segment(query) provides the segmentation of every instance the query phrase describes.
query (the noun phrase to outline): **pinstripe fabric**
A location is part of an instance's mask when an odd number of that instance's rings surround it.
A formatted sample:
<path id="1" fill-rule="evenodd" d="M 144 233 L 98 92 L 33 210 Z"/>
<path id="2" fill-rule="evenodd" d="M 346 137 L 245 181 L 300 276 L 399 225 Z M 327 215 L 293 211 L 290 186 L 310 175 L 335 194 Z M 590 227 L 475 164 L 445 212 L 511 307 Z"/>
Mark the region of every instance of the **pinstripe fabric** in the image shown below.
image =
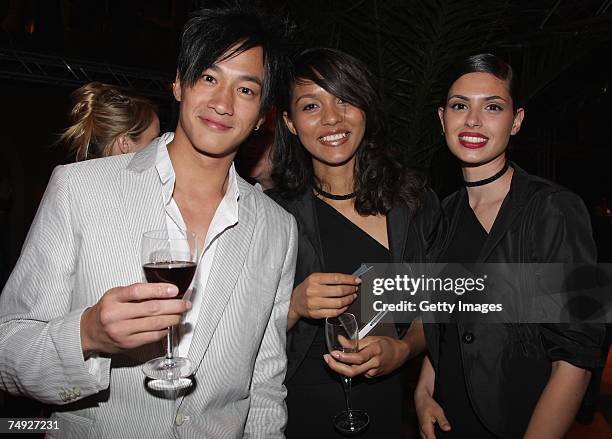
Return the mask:
<path id="1" fill-rule="evenodd" d="M 294 219 L 267 197 L 239 178 L 239 222 L 221 236 L 188 357 L 198 365 L 193 391 L 175 399 L 162 398 L 146 389 L 140 367 L 143 362 L 162 353 L 161 344 L 154 344 L 99 360 L 99 370 L 89 373 L 90 360 L 83 362 L 80 345 L 80 317 L 83 310 L 92 305 L 110 288 L 144 280 L 139 258 L 140 237 L 144 231 L 163 227 L 164 214 L 159 180 L 154 168 L 156 144 L 139 153 L 83 162 L 56 168 L 24 245 L 21 257 L 0 298 L 0 388 L 11 393 L 29 396 L 58 407 L 54 414 L 63 428 L 53 437 L 72 438 L 141 438 L 191 437 L 196 438 L 281 437 L 286 419 L 285 389 L 282 383 L 286 368 L 285 345 L 286 318 L 296 259 L 296 228 Z"/>

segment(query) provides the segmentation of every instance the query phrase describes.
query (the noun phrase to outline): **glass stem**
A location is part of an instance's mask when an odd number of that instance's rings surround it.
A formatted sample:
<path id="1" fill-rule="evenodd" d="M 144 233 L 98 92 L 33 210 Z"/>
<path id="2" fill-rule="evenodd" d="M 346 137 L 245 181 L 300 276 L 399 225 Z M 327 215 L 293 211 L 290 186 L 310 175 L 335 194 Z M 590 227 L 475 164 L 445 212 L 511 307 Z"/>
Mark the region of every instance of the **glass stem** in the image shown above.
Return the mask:
<path id="1" fill-rule="evenodd" d="M 173 333 L 174 327 L 168 327 L 167 339 L 166 354 L 166 358 L 169 359 L 173 359 Z"/>
<path id="2" fill-rule="evenodd" d="M 350 401 L 351 383 L 351 377 L 342 376 L 342 381 L 344 392 L 346 403 L 347 410 L 349 419 L 350 418 L 352 418 L 352 414 Z"/>

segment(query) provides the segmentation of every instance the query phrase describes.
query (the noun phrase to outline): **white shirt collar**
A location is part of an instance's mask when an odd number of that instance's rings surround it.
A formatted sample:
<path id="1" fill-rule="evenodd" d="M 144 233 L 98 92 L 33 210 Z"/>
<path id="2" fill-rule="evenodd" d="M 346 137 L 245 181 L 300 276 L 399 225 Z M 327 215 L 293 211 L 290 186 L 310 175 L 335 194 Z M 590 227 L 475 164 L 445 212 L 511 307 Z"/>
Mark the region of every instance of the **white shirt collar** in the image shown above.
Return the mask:
<path id="1" fill-rule="evenodd" d="M 172 198 L 175 181 L 175 173 L 168 153 L 167 146 L 174 138 L 174 132 L 166 132 L 158 139 L 155 166 L 162 184 L 164 204 L 167 205 Z M 224 198 L 230 193 L 231 198 L 236 204 L 236 218 L 237 216 L 237 203 L 239 199 L 239 192 L 236 173 L 234 163 L 232 163 L 229 171 L 227 191 Z"/>
<path id="2" fill-rule="evenodd" d="M 168 150 L 167 145 L 171 142 L 174 137 L 174 133 L 166 133 L 158 140 L 155 165 L 162 187 L 162 194 L 167 215 L 171 218 L 180 229 L 185 230 L 186 226 L 178 207 L 172 196 L 174 192 L 174 186 L 176 178 Z M 238 223 L 238 202 L 240 198 L 240 192 L 238 188 L 238 180 L 236 170 L 233 163 L 229 168 L 227 189 L 216 210 L 207 232 L 204 248 L 207 248 L 222 232 Z"/>

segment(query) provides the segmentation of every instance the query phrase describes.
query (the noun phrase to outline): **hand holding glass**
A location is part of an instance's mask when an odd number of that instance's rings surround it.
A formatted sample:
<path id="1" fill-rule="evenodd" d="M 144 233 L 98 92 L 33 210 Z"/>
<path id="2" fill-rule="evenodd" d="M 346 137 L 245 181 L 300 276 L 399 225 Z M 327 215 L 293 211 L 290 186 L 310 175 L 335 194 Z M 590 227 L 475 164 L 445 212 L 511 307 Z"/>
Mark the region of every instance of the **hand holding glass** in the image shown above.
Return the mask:
<path id="1" fill-rule="evenodd" d="M 195 273 L 199 254 L 197 244 L 197 239 L 195 233 L 184 231 L 155 230 L 144 233 L 141 246 L 141 259 L 147 282 L 157 282 L 170 283 L 176 285 L 179 291 L 176 298 L 181 299 L 189 287 Z M 193 366 L 188 358 L 176 357 L 173 350 L 173 328 L 169 327 L 167 337 L 166 356 L 153 359 L 143 365 L 143 372 L 151 379 L 171 381 L 187 377 L 193 374 Z"/>
<path id="2" fill-rule="evenodd" d="M 358 352 L 358 326 L 354 315 L 349 313 L 345 313 L 335 317 L 330 317 L 326 318 L 325 331 L 328 351 Z M 350 399 L 351 381 L 351 377 L 341 376 L 343 386 L 344 390 L 347 409 L 336 415 L 333 422 L 336 429 L 340 432 L 346 435 L 351 435 L 360 433 L 368 426 L 369 422 L 368 414 L 364 411 L 351 409 Z"/>

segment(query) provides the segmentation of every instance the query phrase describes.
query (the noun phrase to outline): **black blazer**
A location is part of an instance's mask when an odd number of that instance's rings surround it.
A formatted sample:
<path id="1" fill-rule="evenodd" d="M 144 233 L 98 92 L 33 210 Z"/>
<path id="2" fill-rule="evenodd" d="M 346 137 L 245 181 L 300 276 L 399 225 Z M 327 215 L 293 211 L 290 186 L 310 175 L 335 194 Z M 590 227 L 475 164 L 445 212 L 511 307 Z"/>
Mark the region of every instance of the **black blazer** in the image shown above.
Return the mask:
<path id="1" fill-rule="evenodd" d="M 404 205 L 395 206 L 387 216 L 387 235 L 393 262 L 426 262 L 434 248 L 439 230 L 438 226 L 441 221 L 441 212 L 437 196 L 433 191 L 427 190 L 423 207 L 415 214 Z M 289 200 L 284 199 L 274 190 L 265 192 L 295 217 L 298 225 L 298 253 L 294 286 L 298 285 L 313 272 L 323 272 L 325 265 L 314 203 L 315 199 L 312 190 L 308 190 L 296 198 Z M 302 362 L 316 335 L 317 326 L 314 320 L 301 318 L 288 333 L 287 345 L 288 367 L 285 382 L 289 382 Z"/>
<path id="2" fill-rule="evenodd" d="M 508 324 L 458 323 L 459 342 L 467 391 L 477 416 L 490 431 L 501 437 L 522 437 L 541 393 L 549 379 L 552 361 L 564 360 L 582 368 L 602 367 L 599 352 L 604 333 L 603 326 L 572 324 Z M 596 263 L 596 248 L 592 237 L 589 216 L 581 199 L 571 192 L 549 181 L 528 174 L 513 163 L 514 173 L 509 193 L 503 202 L 488 239 L 479 254 L 478 262 L 515 263 L 541 262 Z M 457 227 L 461 209 L 469 208 L 466 189 L 462 188 L 443 200 L 443 210 L 448 222 L 443 248 L 447 245 Z M 433 366 L 437 372 L 439 354 L 440 334 L 438 324 L 424 325 L 429 355 Z"/>

